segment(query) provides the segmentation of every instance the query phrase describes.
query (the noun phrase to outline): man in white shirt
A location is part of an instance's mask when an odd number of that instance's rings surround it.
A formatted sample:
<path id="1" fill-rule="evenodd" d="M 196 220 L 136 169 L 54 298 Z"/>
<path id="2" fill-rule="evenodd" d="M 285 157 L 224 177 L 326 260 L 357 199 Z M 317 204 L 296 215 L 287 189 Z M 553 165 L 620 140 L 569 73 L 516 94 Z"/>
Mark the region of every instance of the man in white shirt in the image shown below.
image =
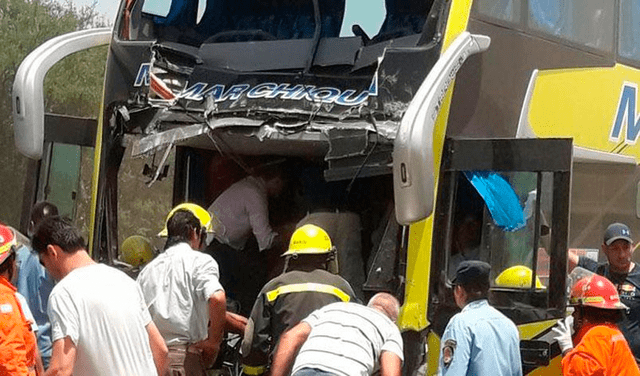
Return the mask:
<path id="1" fill-rule="evenodd" d="M 132 279 L 122 272 L 108 266 L 96 263 L 85 250 L 83 238 L 70 222 L 54 215 L 45 219 L 37 228 L 32 241 L 33 248 L 38 254 L 41 262 L 55 280 L 59 281 L 52 291 L 49 300 L 48 312 L 51 319 L 53 348 L 50 365 L 45 375 L 67 374 L 100 376 L 115 375 L 164 375 L 166 368 L 167 349 L 158 330 L 152 321 L 139 288 Z"/>
<path id="2" fill-rule="evenodd" d="M 276 197 L 282 192 L 284 185 L 283 173 L 277 166 L 269 166 L 235 183 L 218 196 L 208 210 L 219 222 L 215 235 L 215 239 L 206 251 L 215 258 L 223 272 L 221 283 L 225 286 L 229 298 L 237 301 L 240 305 L 240 313 L 248 317 L 254 300 L 261 288 L 268 280 L 267 271 L 264 265 L 268 262 L 264 250 L 278 248 L 278 233 L 270 226 L 268 203 L 269 197 Z"/>
<path id="3" fill-rule="evenodd" d="M 197 250 L 203 246 L 207 232 L 212 231 L 211 218 L 207 211 L 195 204 L 180 204 L 169 213 L 165 228 L 161 233 L 168 236 L 164 251 L 147 265 L 139 274 L 137 281 L 142 290 L 152 317 L 169 349 L 169 369 L 171 375 L 191 375 L 204 376 L 207 367 L 215 361 L 219 351 L 225 325 L 226 299 L 224 290 L 218 280 L 219 274 L 217 263 L 212 257 Z"/>

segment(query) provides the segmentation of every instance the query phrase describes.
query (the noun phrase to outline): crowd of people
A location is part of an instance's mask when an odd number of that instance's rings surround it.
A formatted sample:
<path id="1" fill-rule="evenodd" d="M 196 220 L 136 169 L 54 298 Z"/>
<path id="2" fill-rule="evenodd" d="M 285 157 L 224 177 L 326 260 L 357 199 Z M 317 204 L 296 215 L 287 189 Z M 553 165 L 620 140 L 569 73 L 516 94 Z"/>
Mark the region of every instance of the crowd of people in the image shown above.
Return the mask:
<path id="1" fill-rule="evenodd" d="M 365 306 L 348 281 L 331 271 L 337 252 L 327 231 L 314 224 L 303 224 L 294 232 L 283 255 L 285 271 L 260 287 L 246 316 L 227 309 L 227 280 L 220 279 L 225 271 L 210 252 L 213 236 L 216 240 L 213 247 L 233 249 L 236 253 L 245 248 L 253 221 L 248 215 L 243 236 L 232 236 L 227 218 L 227 231 L 216 233 L 225 224 L 213 213 L 193 203 L 182 203 L 171 210 L 159 235 L 166 237 L 164 250 L 143 265 L 136 279 L 117 269 L 94 261 L 87 251 L 84 239 L 70 221 L 59 216 L 56 206 L 44 201 L 34 205 L 28 232 L 30 240 L 19 239 L 20 233 L 0 223 L 0 375 L 136 375 L 205 376 L 221 353 L 224 333 L 235 333 L 242 338 L 240 349 L 243 375 L 302 376 L 402 375 L 403 340 L 396 324 L 401 304 L 391 293 L 376 293 Z M 631 259 L 633 241 L 628 226 L 616 222 L 606 229 L 602 249 L 608 261 L 603 264 L 569 253 L 569 268 L 580 267 L 591 271 L 573 284 L 569 302 L 574 312 L 552 329 L 562 352 L 563 375 L 640 375 L 637 363 L 640 353 L 640 269 Z M 460 311 L 449 320 L 440 341 L 437 375 L 523 375 L 519 331 L 514 323 L 489 303 L 491 265 L 479 260 L 463 260 L 457 266 L 451 280 L 454 299 Z M 266 222 L 259 221 L 264 237 L 256 243 L 256 252 L 263 252 L 277 237 Z M 224 212 L 220 201 L 213 212 Z M 265 184 L 265 180 L 256 180 L 250 184 Z M 143 253 L 153 257 L 148 248 Z"/>

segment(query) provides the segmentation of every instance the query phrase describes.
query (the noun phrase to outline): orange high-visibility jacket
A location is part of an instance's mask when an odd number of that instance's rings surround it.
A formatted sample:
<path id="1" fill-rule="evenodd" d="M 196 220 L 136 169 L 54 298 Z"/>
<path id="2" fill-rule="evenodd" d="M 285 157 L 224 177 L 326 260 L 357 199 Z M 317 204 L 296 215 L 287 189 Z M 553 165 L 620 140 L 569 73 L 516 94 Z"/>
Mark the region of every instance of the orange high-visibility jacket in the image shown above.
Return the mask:
<path id="1" fill-rule="evenodd" d="M 640 376 L 640 372 L 627 342 L 617 326 L 612 324 L 602 324 L 587 328 L 586 332 L 575 348 L 566 354 L 562 360 L 563 376 L 585 376 L 589 375 L 612 376 Z"/>
<path id="2" fill-rule="evenodd" d="M 12 376 L 35 375 L 35 363 L 37 347 L 33 333 L 29 324 L 26 320 L 16 296 L 16 288 L 7 281 L 4 277 L 0 277 L 0 376 Z"/>

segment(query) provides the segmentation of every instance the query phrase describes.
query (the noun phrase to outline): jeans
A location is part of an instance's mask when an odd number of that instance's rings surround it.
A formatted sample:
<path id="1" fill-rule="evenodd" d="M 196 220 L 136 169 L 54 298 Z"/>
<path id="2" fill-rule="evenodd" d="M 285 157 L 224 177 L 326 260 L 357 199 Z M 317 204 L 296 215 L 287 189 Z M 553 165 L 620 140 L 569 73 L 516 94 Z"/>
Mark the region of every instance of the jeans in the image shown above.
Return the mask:
<path id="1" fill-rule="evenodd" d="M 337 376 L 336 374 L 318 369 L 314 368 L 302 368 L 294 373 L 292 376 Z"/>

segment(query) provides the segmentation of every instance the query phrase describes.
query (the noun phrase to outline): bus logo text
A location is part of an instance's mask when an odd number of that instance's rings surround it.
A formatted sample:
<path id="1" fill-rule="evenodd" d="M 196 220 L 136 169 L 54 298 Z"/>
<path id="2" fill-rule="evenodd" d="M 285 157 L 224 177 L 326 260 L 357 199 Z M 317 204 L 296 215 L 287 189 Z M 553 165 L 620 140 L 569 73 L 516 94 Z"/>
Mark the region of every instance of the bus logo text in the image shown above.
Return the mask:
<path id="1" fill-rule="evenodd" d="M 622 88 L 618 105 L 617 111 L 609 138 L 612 141 L 619 142 L 623 127 L 626 127 L 625 142 L 629 144 L 635 144 L 640 133 L 640 117 L 636 113 L 637 94 L 638 90 L 637 84 L 628 82 L 625 82 Z"/>
<path id="2" fill-rule="evenodd" d="M 229 87 L 219 84 L 211 85 L 207 83 L 199 82 L 190 86 L 177 95 L 177 97 L 195 101 L 200 101 L 211 96 L 216 102 L 239 99 L 243 94 L 250 99 L 257 99 L 261 98 L 272 99 L 279 98 L 285 100 L 304 100 L 315 103 L 334 104 L 345 106 L 356 106 L 362 104 L 371 96 L 378 96 L 378 85 L 377 74 L 375 74 L 369 88 L 359 92 L 353 89 L 342 90 L 332 87 L 317 87 L 313 85 L 268 82 L 259 84 L 252 87 L 247 84 L 236 84 Z M 149 77 L 150 63 L 141 64 L 133 87 L 149 86 Z"/>

